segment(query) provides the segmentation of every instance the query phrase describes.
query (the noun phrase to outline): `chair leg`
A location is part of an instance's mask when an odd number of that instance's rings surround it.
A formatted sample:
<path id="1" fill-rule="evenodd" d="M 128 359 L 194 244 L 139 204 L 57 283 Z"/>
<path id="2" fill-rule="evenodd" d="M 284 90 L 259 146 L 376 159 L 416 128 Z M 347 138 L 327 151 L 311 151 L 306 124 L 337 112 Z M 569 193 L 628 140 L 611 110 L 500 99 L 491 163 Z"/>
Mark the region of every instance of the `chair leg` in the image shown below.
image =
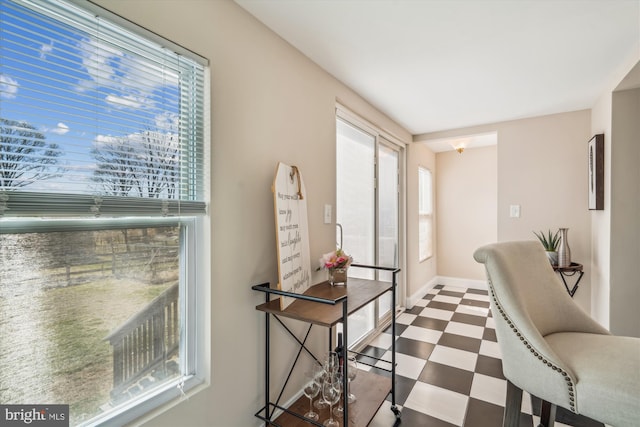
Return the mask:
<path id="1" fill-rule="evenodd" d="M 507 380 L 507 386 L 506 401 L 504 410 L 503 427 L 518 427 L 520 423 L 520 417 L 523 391 L 511 382 Z"/>
<path id="2" fill-rule="evenodd" d="M 554 424 L 556 415 L 556 411 L 557 407 L 553 404 L 544 400 L 541 400 L 540 423 L 539 427 L 554 427 Z"/>

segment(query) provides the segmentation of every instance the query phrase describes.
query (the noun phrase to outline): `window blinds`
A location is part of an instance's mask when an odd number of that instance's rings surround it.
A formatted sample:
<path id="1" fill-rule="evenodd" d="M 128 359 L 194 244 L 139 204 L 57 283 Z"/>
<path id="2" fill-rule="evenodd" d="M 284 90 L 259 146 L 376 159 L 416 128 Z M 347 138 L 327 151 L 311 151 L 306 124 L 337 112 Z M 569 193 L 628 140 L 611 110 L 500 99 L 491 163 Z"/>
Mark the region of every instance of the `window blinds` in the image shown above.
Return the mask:
<path id="1" fill-rule="evenodd" d="M 61 0 L 0 0 L 0 216 L 67 215 L 166 215 L 202 213 L 205 209 L 204 128 L 204 70 L 206 60 L 167 48 L 171 43 L 159 43 L 159 37 L 145 37 L 114 22 L 108 18 Z"/>

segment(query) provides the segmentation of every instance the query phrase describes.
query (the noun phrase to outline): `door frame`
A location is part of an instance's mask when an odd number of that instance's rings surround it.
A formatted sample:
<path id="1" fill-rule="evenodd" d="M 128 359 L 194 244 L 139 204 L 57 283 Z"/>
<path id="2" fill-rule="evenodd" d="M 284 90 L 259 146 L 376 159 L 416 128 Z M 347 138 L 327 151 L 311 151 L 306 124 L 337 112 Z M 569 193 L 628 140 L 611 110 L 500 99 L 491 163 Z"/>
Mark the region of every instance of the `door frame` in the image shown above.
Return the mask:
<path id="1" fill-rule="evenodd" d="M 398 137 L 384 130 L 353 112 L 341 104 L 336 104 L 336 120 L 340 119 L 375 138 L 375 174 L 376 184 L 375 199 L 376 221 L 375 225 L 376 249 L 375 256 L 378 260 L 379 214 L 379 202 L 377 181 L 378 177 L 378 151 L 381 144 L 398 152 L 398 266 L 401 270 L 397 277 L 397 286 L 396 309 L 394 314 L 404 310 L 406 299 L 407 268 L 406 255 L 406 146 Z M 391 324 L 391 313 L 380 319 L 378 305 L 376 303 L 375 316 L 375 327 L 369 334 L 353 344 L 355 351 L 363 347 L 375 336 Z"/>

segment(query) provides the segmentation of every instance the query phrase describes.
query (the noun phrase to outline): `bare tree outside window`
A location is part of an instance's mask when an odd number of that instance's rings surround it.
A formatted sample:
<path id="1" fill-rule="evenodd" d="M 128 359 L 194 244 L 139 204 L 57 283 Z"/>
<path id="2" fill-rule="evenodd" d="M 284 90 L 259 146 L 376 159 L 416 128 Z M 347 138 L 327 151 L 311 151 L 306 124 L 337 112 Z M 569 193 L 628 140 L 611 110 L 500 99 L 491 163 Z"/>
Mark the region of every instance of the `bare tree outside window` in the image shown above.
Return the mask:
<path id="1" fill-rule="evenodd" d="M 95 147 L 90 151 L 97 163 L 97 167 L 93 175 L 92 180 L 100 185 L 107 194 L 117 196 L 127 196 L 130 192 L 133 186 L 133 180 L 132 171 L 135 160 L 135 149 L 127 144 L 126 138 L 113 138 L 109 141 L 100 142 L 100 148 Z"/>
<path id="2" fill-rule="evenodd" d="M 96 168 L 93 175 L 92 180 L 99 185 L 105 194 L 119 196 L 128 196 L 135 195 L 139 197 L 176 199 L 176 187 L 180 178 L 178 161 L 179 151 L 179 145 L 178 134 L 161 128 L 156 128 L 122 137 L 100 136 L 94 143 L 91 153 L 96 162 Z"/>
<path id="3" fill-rule="evenodd" d="M 60 176 L 64 170 L 58 164 L 63 152 L 57 144 L 47 142 L 44 135 L 29 123 L 0 118 L 0 189 L 17 188 L 25 187 L 35 182 L 54 178 Z"/>
<path id="4" fill-rule="evenodd" d="M 137 136 L 139 140 L 137 143 L 141 150 L 139 157 L 139 163 L 135 181 L 139 193 L 148 197 L 155 198 L 160 198 L 163 193 L 166 189 L 166 198 L 171 199 L 176 198 L 176 184 L 179 177 L 178 172 L 178 135 L 171 132 L 163 132 L 159 130 L 148 130 Z"/>

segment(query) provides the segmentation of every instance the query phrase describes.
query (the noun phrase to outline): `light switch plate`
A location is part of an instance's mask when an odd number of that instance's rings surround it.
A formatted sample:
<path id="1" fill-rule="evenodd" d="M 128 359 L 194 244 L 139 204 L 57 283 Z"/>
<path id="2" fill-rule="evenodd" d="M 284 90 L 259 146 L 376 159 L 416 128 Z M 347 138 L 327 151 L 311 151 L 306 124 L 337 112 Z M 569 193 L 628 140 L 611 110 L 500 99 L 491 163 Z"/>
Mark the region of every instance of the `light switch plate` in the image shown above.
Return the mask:
<path id="1" fill-rule="evenodd" d="M 510 205 L 510 217 L 513 218 L 519 218 L 520 216 L 520 205 Z"/>
<path id="2" fill-rule="evenodd" d="M 332 205 L 328 204 L 325 204 L 324 207 L 324 224 L 331 224 L 332 218 Z"/>

